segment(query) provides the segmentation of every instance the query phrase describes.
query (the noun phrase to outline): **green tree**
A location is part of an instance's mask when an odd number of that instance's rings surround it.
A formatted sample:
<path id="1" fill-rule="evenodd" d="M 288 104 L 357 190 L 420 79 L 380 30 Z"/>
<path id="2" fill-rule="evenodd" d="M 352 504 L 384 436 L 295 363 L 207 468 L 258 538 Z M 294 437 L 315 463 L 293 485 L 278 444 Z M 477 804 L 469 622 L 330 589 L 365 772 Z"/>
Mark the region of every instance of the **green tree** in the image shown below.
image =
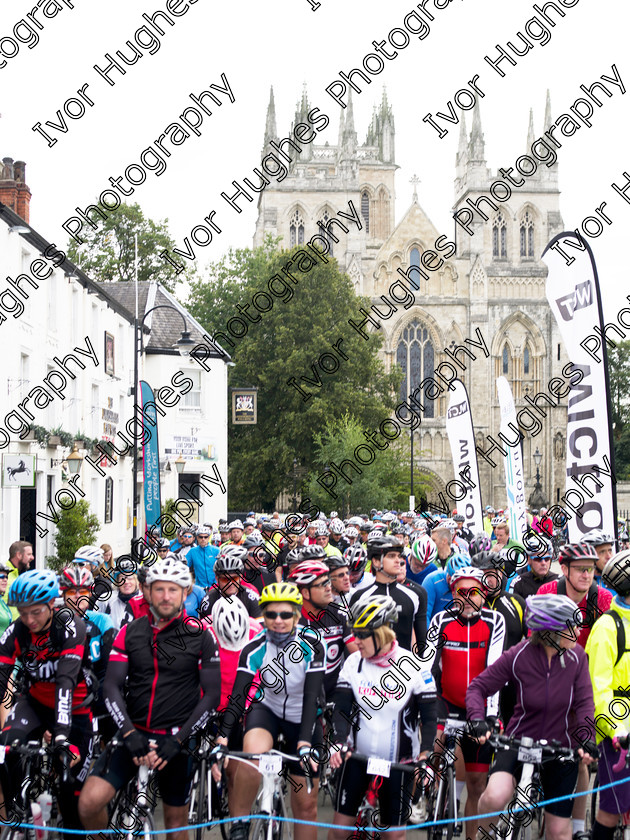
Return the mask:
<path id="1" fill-rule="evenodd" d="M 278 252 L 272 239 L 254 251 L 231 251 L 224 260 L 209 267 L 210 279 L 192 283 L 188 305 L 211 335 L 222 331 L 229 340 L 217 338 L 236 364 L 230 371 L 230 385 L 258 387 L 258 425 L 229 427 L 229 508 L 236 509 L 251 507 L 270 508 L 281 491 L 291 488 L 294 458 L 307 473 L 315 467 L 314 434 L 348 414 L 368 429 L 373 429 L 392 412 L 401 372 L 386 373 L 377 354 L 383 340 L 378 332 L 366 340 L 347 322 L 362 319 L 359 307 L 370 308 L 368 299 L 356 297 L 350 279 L 340 271 L 335 260 L 328 258 L 327 264 L 314 257 L 311 264 L 297 257 L 298 250 Z M 248 327 L 243 338 L 230 338 L 225 327 L 229 319 L 238 316 Z M 267 298 L 257 298 L 262 308 L 273 304 L 269 312 L 259 313 L 251 303 L 256 292 L 264 292 Z M 296 261 L 290 268 L 294 283 L 281 272 L 293 257 Z M 304 390 L 303 396 L 287 381 L 293 376 Z M 318 361 L 324 352 L 330 354 L 323 363 L 332 370 L 325 373 Z M 247 315 L 259 320 L 255 323 L 247 322 Z M 274 289 L 277 296 L 271 297 L 269 282 Z M 313 380 L 309 386 L 301 377 Z M 306 270 L 300 272 L 297 262 Z"/>
<path id="2" fill-rule="evenodd" d="M 172 266 L 158 256 L 165 250 L 171 251 L 175 244 L 168 229 L 168 218 L 158 223 L 145 217 L 141 207 L 137 204 L 121 204 L 118 209 L 108 214 L 106 220 L 99 220 L 96 230 L 89 227 L 80 234 L 87 240 L 82 246 L 72 240 L 68 247 L 68 257 L 96 281 L 129 281 L 135 279 L 135 233 L 138 237 L 138 281 L 157 280 L 171 291 L 183 279 L 190 279 L 194 274 L 193 268 L 178 275 Z"/>
<path id="3" fill-rule="evenodd" d="M 99 522 L 98 517 L 90 512 L 89 503 L 85 500 L 78 500 L 72 508 L 62 509 L 57 524 L 57 531 L 54 537 L 56 556 L 46 557 L 49 567 L 58 571 L 71 562 L 77 549 L 83 545 L 93 545 L 99 530 Z"/>
<path id="4" fill-rule="evenodd" d="M 618 342 L 614 348 L 608 348 L 608 365 L 611 399 L 611 419 L 613 426 L 613 435 L 616 475 L 618 480 L 628 480 L 630 476 L 630 403 L 628 399 L 630 392 L 630 341 Z"/>
<path id="5" fill-rule="evenodd" d="M 371 432 L 373 429 L 364 429 L 357 419 L 346 413 L 341 419 L 327 422 L 323 431 L 315 433 L 314 440 L 317 471 L 310 474 L 306 488 L 309 498 L 322 510 L 336 508 L 345 515 L 359 511 L 366 511 L 373 507 L 386 508 L 396 508 L 407 507 L 409 499 L 409 481 L 410 461 L 408 435 L 404 432 L 398 440 L 390 443 L 386 449 L 378 450 L 376 446 L 370 446 L 375 452 L 374 462 L 362 466 L 355 457 L 355 448 L 367 444 L 363 431 Z M 346 470 L 349 482 L 337 475 L 337 484 L 329 489 L 338 496 L 334 498 L 316 481 L 330 463 L 340 464 L 346 459 L 357 466 L 360 475 L 351 467 Z M 366 448 L 360 451 L 360 456 L 364 461 L 370 456 Z M 331 484 L 332 480 L 326 477 L 325 484 Z M 421 484 L 417 488 L 419 496 L 422 488 Z M 381 437 L 379 443 L 384 444 Z"/>

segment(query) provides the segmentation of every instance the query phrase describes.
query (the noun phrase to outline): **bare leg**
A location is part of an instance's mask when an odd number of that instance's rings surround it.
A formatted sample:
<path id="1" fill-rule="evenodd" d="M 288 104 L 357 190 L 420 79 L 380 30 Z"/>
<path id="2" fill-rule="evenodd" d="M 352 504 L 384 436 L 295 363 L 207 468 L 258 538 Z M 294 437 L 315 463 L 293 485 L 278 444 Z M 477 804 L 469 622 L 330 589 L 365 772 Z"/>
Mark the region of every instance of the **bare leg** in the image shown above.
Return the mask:
<path id="1" fill-rule="evenodd" d="M 166 829 L 172 829 L 180 827 L 184 829 L 179 832 L 173 832 L 167 836 L 173 840 L 187 840 L 188 834 L 187 828 L 188 820 L 188 805 L 178 806 L 171 806 L 164 803 L 164 820 Z"/>
<path id="2" fill-rule="evenodd" d="M 115 795 L 115 788 L 108 782 L 96 776 L 89 776 L 84 785 L 79 798 L 78 807 L 79 816 L 85 829 L 97 831 L 106 829 L 108 825 L 107 805 Z"/>

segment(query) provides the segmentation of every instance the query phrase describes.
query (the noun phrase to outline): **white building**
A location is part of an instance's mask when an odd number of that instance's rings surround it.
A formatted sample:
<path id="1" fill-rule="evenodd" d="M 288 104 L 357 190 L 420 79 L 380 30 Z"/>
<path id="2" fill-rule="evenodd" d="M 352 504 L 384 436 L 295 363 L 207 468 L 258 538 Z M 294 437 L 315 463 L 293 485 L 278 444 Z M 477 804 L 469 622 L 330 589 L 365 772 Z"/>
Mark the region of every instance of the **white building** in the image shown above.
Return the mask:
<path id="1" fill-rule="evenodd" d="M 0 174 L 0 258 L 4 269 L 0 286 L 0 347 L 3 363 L 0 370 L 0 453 L 2 457 L 2 485 L 0 489 L 0 531 L 5 557 L 11 542 L 25 538 L 33 543 L 38 567 L 54 552 L 55 521 L 61 510 L 84 497 L 101 524 L 96 543 L 111 543 L 115 555 L 128 552 L 132 533 L 132 490 L 134 411 L 134 312 L 135 292 L 132 284 L 96 284 L 28 224 L 30 192 L 25 182 L 25 165 L 5 157 Z M 180 336 L 185 321 L 175 312 L 160 308 L 144 321 L 145 356 L 140 374 L 153 387 L 159 411 L 160 479 L 162 500 L 201 494 L 203 506 L 189 517 L 215 523 L 227 513 L 227 492 L 222 493 L 216 475 L 227 481 L 227 354 L 205 369 L 192 358 L 182 358 L 172 345 Z M 202 341 L 203 328 L 158 284 L 139 284 L 140 320 L 156 304 L 175 307 L 184 317 L 193 340 Z M 138 535 L 144 533 L 142 471 L 139 467 Z M 119 453 L 109 460 L 94 446 L 111 441 Z M 67 470 L 72 449 L 83 459 L 75 476 Z M 181 485 L 198 481 L 202 485 L 186 494 Z M 180 476 L 173 463 L 178 459 L 184 470 Z M 204 473 L 214 478 L 214 484 L 202 478 Z"/>

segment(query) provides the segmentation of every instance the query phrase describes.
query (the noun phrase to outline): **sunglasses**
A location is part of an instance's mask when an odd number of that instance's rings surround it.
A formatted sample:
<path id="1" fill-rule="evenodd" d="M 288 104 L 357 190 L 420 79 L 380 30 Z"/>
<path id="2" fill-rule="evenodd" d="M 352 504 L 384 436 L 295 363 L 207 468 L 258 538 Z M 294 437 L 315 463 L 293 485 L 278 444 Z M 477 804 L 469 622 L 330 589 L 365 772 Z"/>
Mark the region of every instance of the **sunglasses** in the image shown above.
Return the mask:
<path id="1" fill-rule="evenodd" d="M 8 580 L 8 574 L 4 573 L 0 573 L 0 580 Z"/>
<path id="2" fill-rule="evenodd" d="M 463 597 L 467 597 L 479 595 L 483 594 L 482 590 L 478 587 L 471 587 L 469 588 L 460 588 L 455 591 L 455 595 L 462 595 Z"/>
<path id="3" fill-rule="evenodd" d="M 353 630 L 354 637 L 361 640 L 365 640 L 372 637 L 373 633 L 369 630 Z"/>
<path id="4" fill-rule="evenodd" d="M 278 618 L 283 619 L 281 620 L 286 621 L 294 617 L 294 613 L 291 611 L 285 611 L 279 612 L 268 610 L 264 612 L 264 617 L 272 621 Z"/>
<path id="5" fill-rule="evenodd" d="M 90 597 L 92 593 L 89 589 L 79 589 L 81 590 L 73 589 L 68 589 L 63 592 L 71 598 L 75 598 L 78 596 L 83 598 L 86 597 Z"/>
<path id="6" fill-rule="evenodd" d="M 332 584 L 330 579 L 328 579 L 324 581 L 316 584 L 311 584 L 311 588 L 325 588 L 331 586 Z"/>
<path id="7" fill-rule="evenodd" d="M 199 540 L 204 539 L 208 539 L 210 538 L 209 535 L 205 535 L 199 534 L 197 538 Z"/>

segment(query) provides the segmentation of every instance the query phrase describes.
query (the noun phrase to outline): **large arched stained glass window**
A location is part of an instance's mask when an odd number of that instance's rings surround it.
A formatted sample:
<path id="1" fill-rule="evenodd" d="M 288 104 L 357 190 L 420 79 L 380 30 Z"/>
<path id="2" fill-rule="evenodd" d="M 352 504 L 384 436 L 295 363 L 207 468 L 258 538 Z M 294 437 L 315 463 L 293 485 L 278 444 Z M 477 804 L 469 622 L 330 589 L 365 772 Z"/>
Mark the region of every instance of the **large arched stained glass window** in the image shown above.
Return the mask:
<path id="1" fill-rule="evenodd" d="M 416 319 L 403 329 L 398 345 L 396 359 L 403 372 L 403 379 L 400 390 L 400 397 L 402 401 L 408 401 L 410 395 L 418 388 L 425 379 L 434 377 L 434 350 L 428 329 Z M 435 417 L 434 401 L 425 397 L 423 391 L 416 393 L 415 400 L 424 407 L 424 417 L 431 418 Z"/>
<path id="2" fill-rule="evenodd" d="M 363 191 L 361 195 L 361 214 L 364 222 L 366 233 L 369 233 L 370 229 L 370 200 L 369 195 L 367 191 Z"/>

